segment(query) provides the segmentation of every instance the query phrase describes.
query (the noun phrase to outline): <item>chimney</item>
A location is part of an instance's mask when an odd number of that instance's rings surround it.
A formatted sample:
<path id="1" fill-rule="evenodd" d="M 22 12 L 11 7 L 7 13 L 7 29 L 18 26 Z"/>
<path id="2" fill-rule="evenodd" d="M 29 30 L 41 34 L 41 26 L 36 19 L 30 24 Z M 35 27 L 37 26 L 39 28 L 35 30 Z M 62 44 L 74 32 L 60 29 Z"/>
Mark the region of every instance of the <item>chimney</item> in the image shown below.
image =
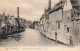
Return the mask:
<path id="1" fill-rule="evenodd" d="M 19 7 L 17 7 L 17 17 L 19 17 Z"/>
<path id="2" fill-rule="evenodd" d="M 46 13 L 46 8 L 45 6 L 44 13 Z"/>
<path id="3" fill-rule="evenodd" d="M 49 5 L 48 9 L 51 9 L 51 0 L 49 0 Z"/>

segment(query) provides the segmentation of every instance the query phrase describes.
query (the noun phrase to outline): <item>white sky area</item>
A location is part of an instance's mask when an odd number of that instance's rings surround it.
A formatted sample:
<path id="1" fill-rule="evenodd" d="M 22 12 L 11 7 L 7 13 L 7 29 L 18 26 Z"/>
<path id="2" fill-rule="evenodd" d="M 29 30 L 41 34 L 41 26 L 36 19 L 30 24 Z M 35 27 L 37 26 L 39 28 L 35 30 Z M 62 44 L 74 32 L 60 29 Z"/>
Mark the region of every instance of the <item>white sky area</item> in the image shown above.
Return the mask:
<path id="1" fill-rule="evenodd" d="M 67 0 L 67 2 L 65 3 L 63 11 L 69 10 L 72 9 L 72 5 L 70 1 L 71 0 Z"/>
<path id="2" fill-rule="evenodd" d="M 26 19 L 26 20 L 35 21 L 39 20 L 44 12 L 45 7 L 49 7 L 48 6 L 49 1 L 48 3 L 49 0 L 1 0 L 0 3 L 0 13 L 1 15 L 4 11 L 5 12 L 7 16 L 7 14 L 14 15 L 16 18 L 17 16 L 17 8 L 19 5 L 20 9 L 20 17 Z M 52 0 L 52 7 L 58 2 L 60 1 L 58 0 Z"/>

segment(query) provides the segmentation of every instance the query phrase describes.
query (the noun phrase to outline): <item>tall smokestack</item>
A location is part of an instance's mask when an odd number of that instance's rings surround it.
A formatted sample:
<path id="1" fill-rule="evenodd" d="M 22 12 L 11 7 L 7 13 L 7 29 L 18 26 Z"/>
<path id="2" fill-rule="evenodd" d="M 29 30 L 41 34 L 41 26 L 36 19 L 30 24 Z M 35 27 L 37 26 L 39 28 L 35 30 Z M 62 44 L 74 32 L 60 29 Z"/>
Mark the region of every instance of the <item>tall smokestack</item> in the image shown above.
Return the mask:
<path id="1" fill-rule="evenodd" d="M 17 7 L 17 17 L 19 17 L 19 7 Z"/>

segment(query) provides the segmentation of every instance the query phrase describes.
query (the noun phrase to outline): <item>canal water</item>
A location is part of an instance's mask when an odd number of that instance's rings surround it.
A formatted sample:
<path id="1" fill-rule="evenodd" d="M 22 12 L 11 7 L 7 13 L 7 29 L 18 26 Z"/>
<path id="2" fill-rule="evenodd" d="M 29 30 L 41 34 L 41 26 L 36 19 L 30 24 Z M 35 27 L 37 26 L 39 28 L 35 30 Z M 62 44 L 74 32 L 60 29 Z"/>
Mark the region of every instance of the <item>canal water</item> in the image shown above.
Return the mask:
<path id="1" fill-rule="evenodd" d="M 7 38 L 3 39 L 0 40 L 0 46 L 3 47 L 11 47 L 24 46 L 42 46 L 46 47 L 50 46 L 54 46 L 58 45 L 58 46 L 62 44 L 56 44 L 55 41 L 53 41 L 47 38 L 41 34 L 40 33 L 38 30 L 34 30 L 34 29 L 27 28 L 25 32 L 15 34 L 11 35 L 8 35 Z"/>

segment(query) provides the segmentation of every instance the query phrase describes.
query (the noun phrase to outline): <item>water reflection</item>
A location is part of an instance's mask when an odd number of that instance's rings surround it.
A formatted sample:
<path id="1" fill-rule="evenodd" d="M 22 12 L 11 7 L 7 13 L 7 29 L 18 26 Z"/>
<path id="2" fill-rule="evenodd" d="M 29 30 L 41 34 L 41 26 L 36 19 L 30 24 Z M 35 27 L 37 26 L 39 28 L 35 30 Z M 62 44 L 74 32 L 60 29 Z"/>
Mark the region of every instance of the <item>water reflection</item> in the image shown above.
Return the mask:
<path id="1" fill-rule="evenodd" d="M 5 36 L 8 38 L 2 38 L 0 42 L 0 46 L 4 46 L 3 47 L 7 46 L 10 47 L 8 46 L 12 47 L 15 46 L 13 47 L 18 46 L 56 46 L 55 42 L 51 40 L 40 34 L 41 33 L 37 30 L 31 29 L 28 28 L 28 30 L 27 28 L 25 32 L 22 32 L 17 34 L 9 35 Z M 60 45 L 59 43 L 58 45 Z"/>
<path id="2" fill-rule="evenodd" d="M 2 38 L 1 37 L 1 42 L 4 41 L 9 42 L 13 41 L 17 41 L 17 42 L 21 40 L 22 36 L 22 34 L 21 36 L 18 32 L 18 34 L 8 35 Z"/>

